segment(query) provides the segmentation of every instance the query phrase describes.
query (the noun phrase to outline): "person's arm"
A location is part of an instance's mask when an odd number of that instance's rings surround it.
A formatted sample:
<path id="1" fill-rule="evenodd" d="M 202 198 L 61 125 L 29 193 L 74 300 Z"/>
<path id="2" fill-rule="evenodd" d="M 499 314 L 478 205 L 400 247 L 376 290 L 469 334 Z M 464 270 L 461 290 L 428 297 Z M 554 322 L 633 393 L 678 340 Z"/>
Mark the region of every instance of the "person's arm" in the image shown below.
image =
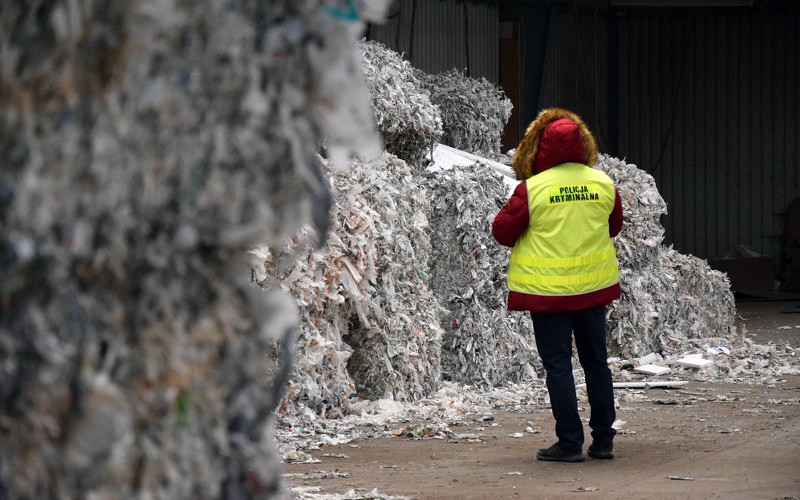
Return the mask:
<path id="1" fill-rule="evenodd" d="M 517 240 L 528 227 L 529 221 L 528 195 L 526 182 L 523 181 L 517 186 L 509 199 L 495 217 L 492 224 L 492 234 L 498 243 L 511 248 Z"/>
<path id="2" fill-rule="evenodd" d="M 618 235 L 622 228 L 623 224 L 623 209 L 619 192 L 615 189 L 615 205 L 609 217 L 609 233 L 610 237 L 614 237 Z"/>

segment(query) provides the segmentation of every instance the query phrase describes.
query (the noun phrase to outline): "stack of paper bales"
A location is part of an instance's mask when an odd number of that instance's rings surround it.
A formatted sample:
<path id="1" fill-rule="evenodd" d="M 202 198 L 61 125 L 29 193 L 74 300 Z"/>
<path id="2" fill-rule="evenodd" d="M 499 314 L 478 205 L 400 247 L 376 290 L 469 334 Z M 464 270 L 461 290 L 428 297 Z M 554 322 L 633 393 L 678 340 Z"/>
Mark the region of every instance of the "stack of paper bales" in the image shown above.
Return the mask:
<path id="1" fill-rule="evenodd" d="M 430 235 L 433 251 L 430 283 L 433 291 L 447 310 L 440 318 L 444 334 L 442 345 L 442 365 L 444 378 L 471 384 L 492 386 L 538 377 L 534 365 L 541 365 L 535 353 L 530 317 L 522 313 L 509 314 L 506 310 L 506 285 L 505 274 L 509 250 L 497 244 L 491 235 L 491 221 L 507 195 L 508 189 L 502 178 L 484 166 L 476 164 L 467 167 L 429 172 L 423 181 L 431 198 Z"/>
<path id="2" fill-rule="evenodd" d="M 333 219 L 334 233 L 328 255 L 308 253 L 295 267 L 281 272 L 264 268 L 263 276 L 279 277 L 300 302 L 304 326 L 300 346 L 301 352 L 286 408 L 304 406 L 324 415 L 346 413 L 348 397 L 418 399 L 444 379 L 482 386 L 496 386 L 534 378 L 541 373 L 528 314 L 505 311 L 508 252 L 490 237 L 491 220 L 507 199 L 514 181 L 497 174 L 510 169 L 492 168 L 478 156 L 451 149 L 452 156 L 469 160 L 443 165 L 433 164 L 424 172 L 389 153 L 376 163 L 355 162 L 350 171 L 334 174 L 337 203 Z M 711 270 L 704 261 L 664 247 L 660 218 L 667 210 L 651 175 L 616 158 L 601 154 L 599 166 L 617 182 L 625 210 L 625 227 L 616 239 L 624 295 L 608 308 L 609 347 L 612 353 L 629 356 L 677 348 L 689 338 L 729 335 L 733 328 L 733 302 L 724 276 Z M 395 92 L 393 87 L 370 86 L 372 100 L 393 109 L 407 110 L 406 93 Z M 371 62 L 367 74 L 378 66 L 396 75 L 409 71 L 405 63 L 382 65 Z M 374 47 L 385 61 L 400 57 L 379 46 Z M 424 122 L 407 121 L 424 136 Z M 510 157 L 494 153 L 486 155 L 509 164 Z M 485 111 L 482 102 L 475 103 L 477 117 Z M 421 95 L 411 91 L 412 100 Z"/>

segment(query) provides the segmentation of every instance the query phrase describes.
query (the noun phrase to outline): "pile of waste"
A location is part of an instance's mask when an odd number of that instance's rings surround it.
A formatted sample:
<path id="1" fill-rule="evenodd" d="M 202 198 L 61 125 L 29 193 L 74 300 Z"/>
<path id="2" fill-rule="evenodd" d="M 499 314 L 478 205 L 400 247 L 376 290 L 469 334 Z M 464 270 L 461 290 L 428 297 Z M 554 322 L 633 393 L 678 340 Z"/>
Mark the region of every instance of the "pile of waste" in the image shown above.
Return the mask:
<path id="1" fill-rule="evenodd" d="M 459 163 L 435 162 L 424 172 L 403 168 L 399 159 L 391 158 L 402 177 L 365 176 L 354 163 L 354 171 L 335 176 L 343 192 L 366 194 L 357 204 L 362 210 L 378 203 L 382 208 L 370 212 L 370 223 L 350 223 L 348 228 L 367 227 L 389 230 L 399 217 L 417 218 L 423 232 L 392 231 L 410 246 L 431 246 L 427 254 L 428 271 L 417 265 L 407 268 L 428 277 L 414 293 L 436 308 L 426 284 L 440 303 L 437 315 L 442 331 L 441 354 L 441 382 L 438 389 L 419 399 L 405 400 L 352 397 L 346 411 L 336 412 L 338 419 L 322 419 L 313 411 L 279 413 L 275 432 L 285 461 L 313 464 L 326 454 L 327 447 L 369 438 L 396 439 L 480 439 L 458 430 L 460 425 L 499 410 L 514 411 L 547 405 L 547 392 L 532 342 L 529 318 L 525 314 L 505 312 L 505 269 L 508 253 L 491 239 L 489 229 L 492 218 L 507 197 L 514 182 L 497 174 L 504 169 L 492 160 Z M 704 261 L 663 246 L 663 229 L 658 221 L 666 208 L 651 176 L 629 163 L 603 155 L 599 167 L 616 179 L 625 207 L 625 229 L 617 240 L 623 283 L 656 281 L 652 274 L 661 276 L 656 288 L 628 291 L 609 308 L 609 345 L 615 356 L 610 361 L 619 401 L 637 399 L 649 387 L 665 383 L 679 386 L 687 381 L 774 383 L 783 376 L 800 374 L 794 350 L 786 346 L 752 344 L 737 334 L 726 276 L 710 270 Z M 404 211 L 373 200 L 375 193 L 389 193 L 397 188 L 379 183 L 417 183 L 428 200 L 425 216 L 412 210 Z M 383 281 L 378 266 L 348 265 L 370 279 L 351 289 L 367 290 L 374 297 L 370 284 Z M 617 308 L 641 318 L 658 311 L 659 317 L 638 331 L 614 315 Z M 372 316 L 391 306 L 383 298 L 366 300 Z M 580 398 L 585 403 L 584 377 L 576 358 L 574 373 Z M 350 492 L 325 498 L 384 498 L 376 491 L 365 494 Z M 316 498 L 314 493 L 299 487 L 293 491 L 301 498 Z M 388 352 L 382 344 L 369 355 L 382 358 Z M 365 300 L 356 292 L 346 292 L 346 301 Z M 318 318 L 308 318 L 303 323 L 318 324 Z M 369 168 L 382 170 L 380 163 L 372 163 Z M 340 224 L 334 221 L 334 233 L 339 234 Z M 389 280 L 410 279 L 392 274 Z M 354 177 L 344 184 L 340 177 Z M 462 159 L 475 156 L 458 154 Z"/>
<path id="2" fill-rule="evenodd" d="M 385 144 L 385 150 L 414 166 L 418 166 L 432 144 L 439 141 L 443 133 L 443 126 L 441 112 L 431 101 L 430 93 L 418 78 L 413 67 L 397 53 L 374 41 L 362 41 L 361 45 L 363 56 L 361 64 L 367 83 L 378 131 Z"/>
<path id="3" fill-rule="evenodd" d="M 428 218 L 429 204 L 424 188 L 407 163 L 386 152 L 382 157 L 368 162 L 355 161 L 346 172 L 332 172 L 335 199 L 329 243 L 324 251 L 314 251 L 307 239 L 294 242 L 288 247 L 276 248 L 262 247 L 253 252 L 263 260 L 255 272 L 257 283 L 278 282 L 297 299 L 301 317 L 297 359 L 284 410 L 293 413 L 309 410 L 320 415 L 338 415 L 346 413 L 350 400 L 356 396 L 369 399 L 417 400 L 438 389 L 441 378 L 440 357 L 441 345 L 440 306 L 427 284 L 431 253 Z M 303 245 L 303 256 L 288 267 L 280 264 L 282 256 L 295 254 L 297 245 Z"/>
<path id="4" fill-rule="evenodd" d="M 299 344 L 301 352 L 286 407 L 287 411 L 345 415 L 352 400 L 386 398 L 412 402 L 439 388 L 441 379 L 484 387 L 534 380 L 542 375 L 528 315 L 505 311 L 505 275 L 509 251 L 491 238 L 491 220 L 508 197 L 508 182 L 481 162 L 447 168 L 435 164 L 422 173 L 387 152 L 381 160 L 369 163 L 354 162 L 350 170 L 333 175 L 336 202 L 330 251 L 314 253 L 307 243 L 306 258 L 279 274 L 265 266 L 258 279 L 279 281 L 299 300 L 303 327 Z M 651 177 L 631 164 L 603 155 L 599 165 L 614 177 L 624 203 L 625 227 L 617 238 L 623 295 L 608 308 L 609 353 L 622 357 L 638 357 L 653 351 L 663 354 L 680 352 L 694 338 L 734 336 L 734 302 L 725 275 L 710 269 L 706 262 L 662 246 L 663 230 L 658 219 L 666 208 Z M 263 249 L 267 261 L 280 261 Z"/>
<path id="5" fill-rule="evenodd" d="M 618 259 L 624 268 L 640 269 L 656 258 L 661 252 L 665 231 L 661 223 L 661 217 L 667 215 L 667 206 L 658 190 L 654 179 L 650 174 L 634 165 L 608 155 L 599 153 L 596 167 L 610 176 L 615 183 L 623 204 L 624 222 L 622 231 L 615 239 Z"/>
<path id="6" fill-rule="evenodd" d="M 372 102 L 372 106 L 379 133 L 384 141 L 386 150 L 415 167 L 419 165 L 435 143 L 442 143 L 468 152 L 488 155 L 500 153 L 502 131 L 511 115 L 512 105 L 501 89 L 484 78 L 470 78 L 454 70 L 431 75 L 414 68 L 399 54 L 374 41 L 362 41 L 362 65 Z"/>
<path id="7" fill-rule="evenodd" d="M 510 156 L 492 152 L 493 160 L 445 146 L 445 152 L 467 161 L 456 165 L 434 161 L 423 171 L 390 153 L 371 163 L 353 162 L 349 170 L 332 174 L 336 201 L 328 252 L 313 252 L 309 242 L 259 250 L 266 264 L 257 272 L 259 283 L 279 282 L 298 299 L 303 325 L 299 341 L 299 357 L 284 408 L 288 414 L 347 415 L 349 405 L 360 398 L 414 401 L 439 388 L 442 380 L 488 387 L 537 379 L 543 373 L 535 349 L 529 315 L 509 312 L 505 309 L 508 251 L 491 238 L 491 221 L 509 195 Z M 724 274 L 711 270 L 705 261 L 664 247 L 660 218 L 667 210 L 651 176 L 634 165 L 602 154 L 598 166 L 615 180 L 624 204 L 625 228 L 616 239 L 624 294 L 608 310 L 609 349 L 613 355 L 631 357 L 653 352 L 676 352 L 691 338 L 728 336 L 735 331 L 733 298 Z M 427 93 L 418 90 L 409 64 L 378 43 L 362 42 L 373 106 L 383 106 L 377 113 L 403 120 Z M 298 244 L 304 257 L 293 266 L 277 269 L 274 264 L 283 260 L 279 255 L 296 252 Z M 475 98 L 475 116 L 487 116 L 486 98 Z M 404 121 L 422 136 L 429 130 L 423 122 Z M 416 141 L 415 158 L 426 148 L 424 141 Z M 403 92 L 385 82 L 404 81 Z M 379 70 L 384 87 L 374 85 Z M 388 133 L 379 123 L 379 133 Z"/>
<path id="8" fill-rule="evenodd" d="M 321 0 L 267 0 L 260 2 L 74 2 L 59 0 L 47 2 L 5 2 L 0 12 L 0 158 L 0 447 L 0 498 L 272 498 L 284 487 L 271 427 L 290 363 L 298 312 L 286 293 L 267 293 L 251 283 L 248 250 L 257 242 L 282 241 L 306 225 L 313 227 L 317 244 L 326 233 L 330 200 L 327 176 L 315 160 L 317 145 L 325 140 L 333 158 L 380 150 L 359 61 L 357 38 Z M 285 355 L 267 356 L 279 340 Z"/>
<path id="9" fill-rule="evenodd" d="M 443 135 L 440 142 L 458 149 L 477 154 L 500 153 L 502 132 L 511 115 L 513 105 L 501 89 L 484 78 L 471 78 L 455 70 L 430 75 L 417 69 L 415 73 L 419 80 L 430 93 L 430 100 L 440 109 L 443 126 Z"/>
<path id="10" fill-rule="evenodd" d="M 536 378 L 542 370 L 534 350 L 530 318 L 524 314 L 509 314 L 505 309 L 505 269 L 509 250 L 495 243 L 490 233 L 491 214 L 499 210 L 508 188 L 499 175 L 479 165 L 472 169 L 420 172 L 387 152 L 381 158 L 368 162 L 356 160 L 346 172 L 331 171 L 335 199 L 327 248 L 316 252 L 309 237 L 297 238 L 282 247 L 259 246 L 253 253 L 261 263 L 253 267 L 255 279 L 259 284 L 278 283 L 297 300 L 301 317 L 296 366 L 282 411 L 291 414 L 307 413 L 326 417 L 346 415 L 352 402 L 360 398 L 415 401 L 439 389 L 442 379 L 488 386 Z"/>
<path id="11" fill-rule="evenodd" d="M 351 439 L 357 422 L 379 422 L 386 413 L 449 419 L 462 412 L 542 403 L 545 393 L 527 315 L 504 311 L 507 252 L 490 238 L 490 222 L 508 196 L 508 181 L 483 162 L 439 170 L 419 168 L 432 145 L 441 138 L 497 159 L 498 137 L 510 109 L 499 90 L 452 73 L 423 79 L 398 55 L 373 42 L 357 42 L 354 33 L 388 2 L 370 2 L 358 20 L 320 0 L 275 0 L 238 4 L 213 0 L 199 7 L 151 0 L 135 3 L 77 3 L 58 0 L 32 6 L 22 1 L 0 11 L 0 137 L 0 388 L 0 494 L 16 498 L 266 498 L 282 492 L 281 460 L 309 460 L 310 450 Z M 754 346 L 735 338 L 733 299 L 725 276 L 698 259 L 664 247 L 659 217 L 667 210 L 650 176 L 626 162 L 602 155 L 600 165 L 618 184 L 626 212 L 625 228 L 617 240 L 624 294 L 608 311 L 609 341 L 623 379 L 641 380 L 639 356 L 653 353 L 679 373 L 729 380 L 761 378 L 782 349 Z M 706 352 L 712 367 L 695 373 L 700 361 L 695 351 Z M 323 144 L 327 161 L 316 155 Z"/>
<path id="12" fill-rule="evenodd" d="M 634 357 L 645 355 L 649 352 L 678 352 L 687 339 L 702 337 L 723 337 L 735 335 L 735 301 L 726 275 L 711 268 L 705 260 L 689 255 L 685 255 L 663 245 L 664 231 L 659 218 L 667 213 L 667 208 L 653 178 L 635 165 L 607 155 L 599 154 L 597 168 L 605 172 L 614 180 L 622 200 L 624 217 L 623 229 L 615 239 L 620 269 L 620 278 L 623 295 L 609 307 L 607 326 L 610 352 L 615 355 Z"/>
<path id="13" fill-rule="evenodd" d="M 546 405 L 547 396 L 527 314 L 505 311 L 505 275 L 509 250 L 496 244 L 490 234 L 490 223 L 517 181 L 503 176 L 511 156 L 489 152 L 480 157 L 448 148 L 463 161 L 456 164 L 433 162 L 425 171 L 389 153 L 374 162 L 353 162 L 349 171 L 331 173 L 335 201 L 328 248 L 314 251 L 309 238 L 279 249 L 263 247 L 256 252 L 263 264 L 256 270 L 257 282 L 279 282 L 298 299 L 302 327 L 298 339 L 298 359 L 286 399 L 277 417 L 276 434 L 285 462 L 314 463 L 327 446 L 368 438 L 463 436 L 450 429 L 472 415 Z M 607 320 L 611 366 L 619 397 L 670 379 L 728 382 L 773 383 L 781 376 L 799 373 L 793 349 L 776 345 L 758 346 L 743 339 L 736 329 L 733 297 L 725 274 L 711 270 L 705 261 L 663 246 L 664 230 L 659 220 L 667 211 L 652 176 L 630 163 L 602 154 L 598 166 L 615 180 L 624 204 L 624 231 L 615 239 L 620 264 L 623 295 L 609 308 Z M 352 491 L 332 498 L 383 498 L 377 491 L 360 496 Z M 583 373 L 575 359 L 575 376 L 582 398 Z M 413 156 L 415 163 L 426 148 L 421 139 Z M 302 498 L 315 498 L 313 492 L 294 490 Z M 371 98 L 392 101 L 392 92 Z M 286 255 L 304 255 L 293 265 Z M 392 424 L 403 424 L 401 431 L 389 430 Z M 405 107 L 382 103 L 387 109 Z"/>
<path id="14" fill-rule="evenodd" d="M 444 334 L 442 344 L 442 369 L 444 379 L 483 386 L 492 386 L 528 379 L 535 379 L 541 368 L 533 343 L 532 326 L 529 315 L 519 313 L 508 314 L 505 307 L 506 297 L 505 272 L 510 250 L 495 243 L 491 233 L 491 221 L 507 196 L 508 189 L 502 178 L 490 169 L 477 164 L 470 167 L 441 170 L 430 169 L 424 176 L 423 184 L 430 198 L 430 236 L 433 248 L 429 284 L 446 311 L 439 317 Z"/>

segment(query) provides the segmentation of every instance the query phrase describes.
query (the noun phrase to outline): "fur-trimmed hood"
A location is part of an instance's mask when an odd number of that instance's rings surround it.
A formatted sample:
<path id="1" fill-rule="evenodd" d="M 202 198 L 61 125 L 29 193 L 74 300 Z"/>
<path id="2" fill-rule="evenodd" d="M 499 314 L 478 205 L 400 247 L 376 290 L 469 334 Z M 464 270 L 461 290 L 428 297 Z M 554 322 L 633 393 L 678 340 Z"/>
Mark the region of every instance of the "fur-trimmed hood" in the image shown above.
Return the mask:
<path id="1" fill-rule="evenodd" d="M 551 167 L 562 163 L 571 162 L 582 163 L 592 167 L 597 161 L 597 148 L 595 140 L 588 128 L 581 118 L 573 112 L 560 108 L 548 108 L 541 111 L 535 120 L 529 125 L 523 138 L 517 147 L 512 166 L 518 180 L 524 180 Z"/>

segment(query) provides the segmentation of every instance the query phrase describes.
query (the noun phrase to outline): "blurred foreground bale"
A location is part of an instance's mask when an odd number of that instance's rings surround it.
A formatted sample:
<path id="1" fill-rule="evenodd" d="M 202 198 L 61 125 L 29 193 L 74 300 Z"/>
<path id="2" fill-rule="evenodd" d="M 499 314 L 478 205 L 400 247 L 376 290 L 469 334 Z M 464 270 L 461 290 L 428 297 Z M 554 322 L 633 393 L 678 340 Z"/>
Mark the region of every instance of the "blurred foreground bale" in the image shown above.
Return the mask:
<path id="1" fill-rule="evenodd" d="M 288 357 L 277 380 L 279 346 L 289 353 L 297 320 L 296 306 L 282 293 L 269 293 L 252 284 L 247 250 L 256 243 L 283 241 L 305 224 L 314 224 L 323 240 L 331 198 L 314 150 L 325 134 L 336 157 L 379 149 L 358 63 L 355 36 L 323 8 L 322 0 L 181 3 L 144 0 L 131 2 L 57 0 L 49 2 L 4 2 L 0 15 L 0 405 L 0 498 L 268 498 L 283 492 L 279 461 L 272 438 L 272 410 L 279 403 Z M 349 117 L 337 136 L 327 118 Z"/>

